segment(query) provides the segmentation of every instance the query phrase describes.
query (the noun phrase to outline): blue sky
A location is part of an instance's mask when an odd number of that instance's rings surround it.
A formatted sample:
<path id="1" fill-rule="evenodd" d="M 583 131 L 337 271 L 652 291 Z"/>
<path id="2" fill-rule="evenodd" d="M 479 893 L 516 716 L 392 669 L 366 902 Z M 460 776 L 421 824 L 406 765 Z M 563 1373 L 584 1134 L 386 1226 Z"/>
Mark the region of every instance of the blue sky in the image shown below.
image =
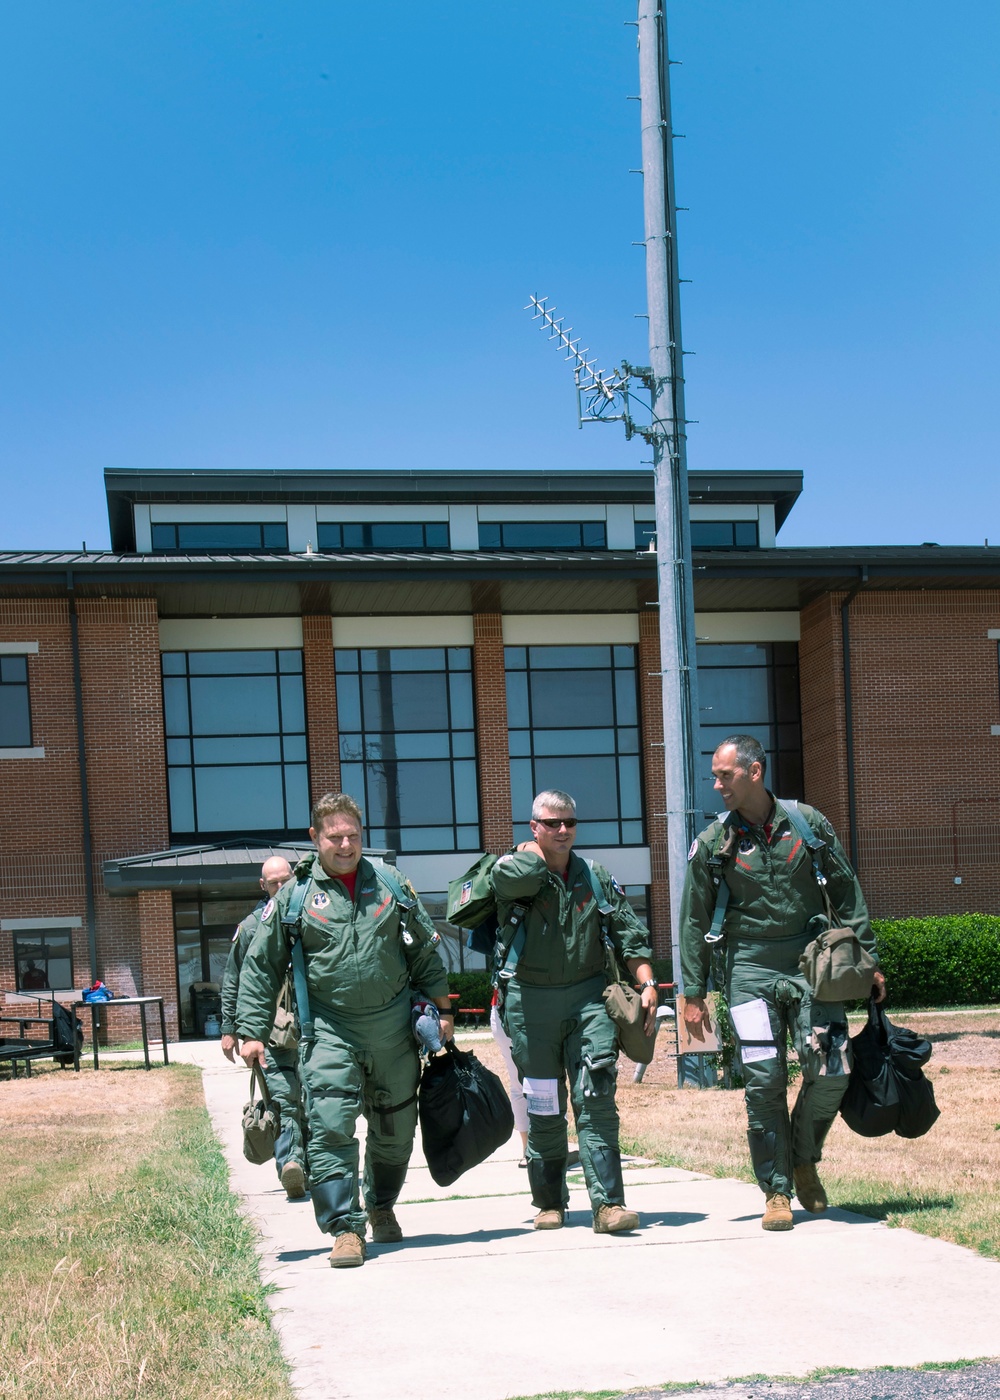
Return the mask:
<path id="1" fill-rule="evenodd" d="M 577 428 L 570 372 L 522 309 L 532 290 L 550 295 L 605 363 L 644 357 L 641 177 L 627 172 L 639 163 L 633 3 L 604 0 L 374 6 L 314 0 L 0 0 L 0 452 L 6 509 L 0 547 L 99 547 L 108 541 L 101 472 L 105 466 L 180 468 L 630 468 L 648 454 L 613 427 Z M 1000 240 L 1000 7 L 992 0 L 933 5 L 921 0 L 669 0 L 677 152 L 684 307 L 691 469 L 802 468 L 806 490 L 779 539 L 783 544 L 1000 543 L 997 401 Z"/>

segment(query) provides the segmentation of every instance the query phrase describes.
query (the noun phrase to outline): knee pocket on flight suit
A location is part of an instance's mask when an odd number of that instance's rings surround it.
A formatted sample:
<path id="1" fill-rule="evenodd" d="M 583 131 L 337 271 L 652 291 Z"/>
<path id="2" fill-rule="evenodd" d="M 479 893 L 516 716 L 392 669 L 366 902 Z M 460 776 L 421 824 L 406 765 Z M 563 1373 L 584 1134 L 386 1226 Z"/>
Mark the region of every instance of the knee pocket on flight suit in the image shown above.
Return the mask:
<path id="1" fill-rule="evenodd" d="M 360 1070 L 344 1047 L 324 1046 L 317 1042 L 310 1046 L 301 1063 L 300 1074 L 303 1101 L 311 1136 L 329 1147 L 341 1147 L 354 1142 L 355 1123 L 362 1106 L 362 1079 Z"/>
<path id="2" fill-rule="evenodd" d="M 804 998 L 795 1024 L 795 1043 L 806 1081 L 845 1080 L 849 1077 L 853 1061 L 853 1054 L 847 1022 L 842 1003 L 819 1004 L 810 997 Z"/>
<path id="3" fill-rule="evenodd" d="M 391 1047 L 389 1057 L 375 1059 L 366 1066 L 363 1089 L 363 1106 L 369 1127 L 369 1139 L 380 1160 L 408 1161 L 417 1124 L 417 1091 L 419 1079 L 419 1059 L 413 1043 Z"/>

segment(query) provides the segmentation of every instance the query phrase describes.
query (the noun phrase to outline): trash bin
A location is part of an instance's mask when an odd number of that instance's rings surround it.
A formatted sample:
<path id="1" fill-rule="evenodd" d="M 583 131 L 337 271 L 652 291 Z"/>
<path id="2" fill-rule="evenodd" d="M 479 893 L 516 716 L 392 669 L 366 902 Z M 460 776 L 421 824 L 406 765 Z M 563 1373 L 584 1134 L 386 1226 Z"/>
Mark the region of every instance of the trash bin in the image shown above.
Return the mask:
<path id="1" fill-rule="evenodd" d="M 221 996 L 218 984 L 211 982 L 195 982 L 191 987 L 192 1009 L 195 1035 L 201 1038 L 206 1038 L 206 1020 L 211 1014 L 221 1021 Z"/>

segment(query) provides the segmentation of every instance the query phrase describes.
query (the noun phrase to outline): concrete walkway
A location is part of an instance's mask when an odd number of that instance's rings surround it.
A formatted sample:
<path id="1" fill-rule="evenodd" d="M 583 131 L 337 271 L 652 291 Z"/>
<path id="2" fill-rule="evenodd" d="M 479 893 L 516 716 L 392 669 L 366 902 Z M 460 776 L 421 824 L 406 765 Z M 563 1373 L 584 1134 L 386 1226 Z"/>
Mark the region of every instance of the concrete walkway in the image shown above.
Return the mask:
<path id="1" fill-rule="evenodd" d="M 794 1232 L 766 1235 L 760 1228 L 761 1193 L 747 1184 L 652 1166 L 631 1166 L 626 1173 L 629 1204 L 641 1213 L 643 1228 L 632 1237 L 595 1236 L 581 1176 L 574 1175 L 567 1229 L 535 1234 L 517 1139 L 447 1190 L 440 1190 L 415 1156 L 397 1214 L 407 1239 L 403 1245 L 371 1246 L 367 1264 L 360 1270 L 334 1271 L 327 1266 L 330 1241 L 317 1231 L 310 1203 L 287 1203 L 272 1166 L 254 1167 L 242 1158 L 240 1119 L 249 1076 L 226 1063 L 216 1042 L 171 1047 L 171 1057 L 201 1065 L 208 1109 L 230 1165 L 232 1186 L 259 1227 L 263 1277 L 278 1286 L 271 1303 L 296 1388 L 308 1400 L 501 1400 L 550 1392 L 616 1391 L 754 1375 L 803 1376 L 818 1367 L 908 1366 L 1000 1355 L 1000 1266 L 957 1247 L 836 1209 L 817 1219 L 797 1210 Z"/>

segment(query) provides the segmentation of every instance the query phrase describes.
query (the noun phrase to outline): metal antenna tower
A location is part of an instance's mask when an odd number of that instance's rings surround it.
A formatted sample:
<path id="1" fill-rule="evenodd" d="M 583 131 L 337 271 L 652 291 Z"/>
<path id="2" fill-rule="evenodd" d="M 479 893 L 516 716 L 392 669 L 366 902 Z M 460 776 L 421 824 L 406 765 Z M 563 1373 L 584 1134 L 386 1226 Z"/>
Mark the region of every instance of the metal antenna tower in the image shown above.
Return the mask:
<path id="1" fill-rule="evenodd" d="M 601 372 L 545 298 L 532 297 L 529 306 L 574 365 L 580 422 L 623 422 L 627 436 L 640 435 L 653 448 L 666 794 L 667 849 L 674 979 L 680 982 L 679 911 L 688 847 L 695 832 L 695 761 L 699 751 L 697 683 L 686 447 L 686 427 L 676 228 L 676 213 L 665 0 L 638 0 L 638 36 L 649 350 L 649 367 L 635 367 L 623 361 L 620 371 Z M 631 416 L 630 382 L 641 382 L 649 396 L 649 421 L 638 425 Z"/>

